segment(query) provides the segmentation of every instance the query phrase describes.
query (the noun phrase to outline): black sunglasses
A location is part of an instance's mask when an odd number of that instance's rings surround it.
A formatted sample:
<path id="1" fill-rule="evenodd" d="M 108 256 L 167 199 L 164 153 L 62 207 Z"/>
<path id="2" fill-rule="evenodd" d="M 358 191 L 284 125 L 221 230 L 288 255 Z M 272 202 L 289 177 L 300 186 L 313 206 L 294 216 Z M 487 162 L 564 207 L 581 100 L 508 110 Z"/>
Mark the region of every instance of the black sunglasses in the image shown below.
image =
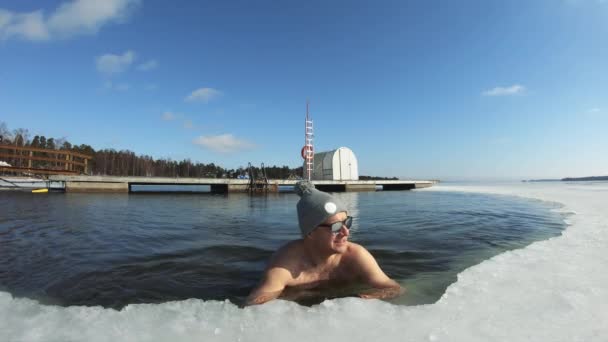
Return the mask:
<path id="1" fill-rule="evenodd" d="M 331 228 L 332 235 L 333 234 L 338 234 L 343 226 L 346 226 L 349 230 L 352 225 L 353 219 L 353 217 L 351 216 L 347 216 L 346 220 L 341 221 L 337 221 L 327 225 L 326 224 L 318 225 L 321 227 L 327 227 Z"/>

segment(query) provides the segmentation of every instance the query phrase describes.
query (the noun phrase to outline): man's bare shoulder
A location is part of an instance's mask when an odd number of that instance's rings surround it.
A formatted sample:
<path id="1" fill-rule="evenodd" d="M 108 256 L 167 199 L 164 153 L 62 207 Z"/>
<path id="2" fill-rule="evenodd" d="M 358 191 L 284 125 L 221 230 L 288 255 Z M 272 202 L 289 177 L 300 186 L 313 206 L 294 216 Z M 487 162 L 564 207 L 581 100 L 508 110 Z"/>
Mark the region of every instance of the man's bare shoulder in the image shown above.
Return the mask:
<path id="1" fill-rule="evenodd" d="M 364 264 L 369 264 L 370 262 L 375 263 L 375 259 L 369 251 L 364 247 L 356 243 L 349 242 L 349 245 L 347 251 L 343 257 L 343 260 L 351 267 L 358 269 Z"/>
<path id="2" fill-rule="evenodd" d="M 357 258 L 364 257 L 370 254 L 365 247 L 362 246 L 356 243 L 350 242 L 349 241 L 347 251 L 346 255 L 347 254 L 349 258 Z"/>
<path id="3" fill-rule="evenodd" d="M 303 239 L 288 242 L 277 250 L 270 259 L 268 267 L 288 267 L 298 260 L 301 256 L 303 252 Z"/>

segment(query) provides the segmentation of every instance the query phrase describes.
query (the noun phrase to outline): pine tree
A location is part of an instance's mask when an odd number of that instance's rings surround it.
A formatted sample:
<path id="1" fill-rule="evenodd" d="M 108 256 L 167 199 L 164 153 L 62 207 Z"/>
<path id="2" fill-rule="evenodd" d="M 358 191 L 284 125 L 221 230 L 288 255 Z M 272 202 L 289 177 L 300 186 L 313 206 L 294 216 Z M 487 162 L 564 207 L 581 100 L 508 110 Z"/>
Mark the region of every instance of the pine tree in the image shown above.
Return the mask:
<path id="1" fill-rule="evenodd" d="M 30 145 L 32 147 L 38 148 L 40 145 L 40 138 L 37 134 L 33 139 Z"/>

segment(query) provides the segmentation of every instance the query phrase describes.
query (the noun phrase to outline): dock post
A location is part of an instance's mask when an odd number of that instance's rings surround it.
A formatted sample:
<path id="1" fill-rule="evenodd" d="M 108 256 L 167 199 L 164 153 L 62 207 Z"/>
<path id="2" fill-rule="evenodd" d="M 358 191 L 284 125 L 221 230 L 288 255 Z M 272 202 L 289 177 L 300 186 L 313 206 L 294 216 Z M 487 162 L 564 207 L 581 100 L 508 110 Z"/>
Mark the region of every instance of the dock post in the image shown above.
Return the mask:
<path id="1" fill-rule="evenodd" d="M 229 189 L 227 188 L 230 187 L 226 184 L 211 184 L 210 187 L 210 192 L 213 193 L 227 193 Z"/>
<path id="2" fill-rule="evenodd" d="M 383 191 L 387 191 L 406 190 L 416 189 L 416 184 L 382 184 L 383 187 Z"/>

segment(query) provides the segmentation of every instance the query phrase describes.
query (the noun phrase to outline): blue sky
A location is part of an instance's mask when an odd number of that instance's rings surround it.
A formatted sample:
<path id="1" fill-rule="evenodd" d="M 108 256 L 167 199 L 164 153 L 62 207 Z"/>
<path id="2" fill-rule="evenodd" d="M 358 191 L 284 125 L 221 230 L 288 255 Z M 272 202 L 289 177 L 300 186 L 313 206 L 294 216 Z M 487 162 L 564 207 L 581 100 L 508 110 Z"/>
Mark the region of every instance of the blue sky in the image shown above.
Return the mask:
<path id="1" fill-rule="evenodd" d="M 252 164 L 300 166 L 306 99 L 310 99 L 311 114 L 315 123 L 315 145 L 317 152 L 347 146 L 357 154 L 361 174 L 424 179 L 513 179 L 597 175 L 608 175 L 608 0 L 492 1 L 139 1 L 132 0 L 26 1 L 0 1 L 0 119 L 12 129 L 22 127 L 49 137 L 64 137 L 74 144 L 86 143 L 96 148 L 126 149 L 156 157 L 212 162 L 230 168 Z"/>

